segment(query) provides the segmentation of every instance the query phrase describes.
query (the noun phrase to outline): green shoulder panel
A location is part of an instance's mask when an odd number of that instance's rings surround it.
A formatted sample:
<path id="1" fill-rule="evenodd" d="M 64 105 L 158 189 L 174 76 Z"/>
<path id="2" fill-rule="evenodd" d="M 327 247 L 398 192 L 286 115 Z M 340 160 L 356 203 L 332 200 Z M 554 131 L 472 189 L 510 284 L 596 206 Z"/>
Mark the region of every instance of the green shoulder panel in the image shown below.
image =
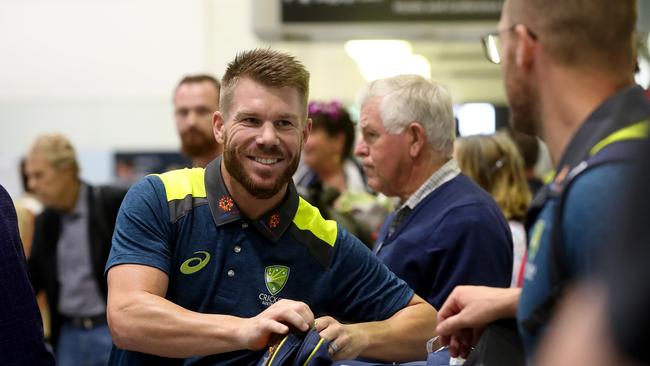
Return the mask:
<path id="1" fill-rule="evenodd" d="M 163 183 L 166 192 L 166 196 L 170 211 L 170 222 L 176 222 L 193 208 L 207 203 L 207 198 L 204 179 L 205 169 L 201 168 L 196 168 L 188 169 L 186 168 L 155 175 L 160 178 Z"/>
<path id="2" fill-rule="evenodd" d="M 338 230 L 336 222 L 331 220 L 325 220 L 321 215 L 318 209 L 310 204 L 302 198 L 299 198 L 299 203 L 298 208 L 294 217 L 293 224 L 291 228 L 291 232 L 294 237 L 308 248 L 311 253 L 323 267 L 328 268 L 329 264 L 338 235 Z"/>

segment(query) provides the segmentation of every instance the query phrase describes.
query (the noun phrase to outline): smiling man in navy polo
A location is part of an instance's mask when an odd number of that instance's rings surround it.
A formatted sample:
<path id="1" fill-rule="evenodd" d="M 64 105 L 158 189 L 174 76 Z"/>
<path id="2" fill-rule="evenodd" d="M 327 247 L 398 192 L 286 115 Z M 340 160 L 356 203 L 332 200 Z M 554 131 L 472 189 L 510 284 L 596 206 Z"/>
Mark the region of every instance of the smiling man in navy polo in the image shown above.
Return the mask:
<path id="1" fill-rule="evenodd" d="M 295 329 L 306 331 L 313 325 L 330 344 L 330 352 L 335 360 L 361 356 L 388 361 L 404 361 L 425 358 L 425 343 L 434 333 L 436 311 L 374 258 L 361 242 L 330 221 L 324 220 L 316 209 L 298 196 L 291 180 L 311 126 L 306 113 L 309 73 L 292 56 L 269 50 L 254 50 L 240 54 L 230 63 L 223 79 L 221 110 L 213 116 L 215 137 L 224 147 L 224 155 L 203 168 L 185 169 L 145 178 L 131 189 L 120 211 L 107 270 L 109 288 L 108 317 L 115 344 L 110 365 L 166 364 L 250 365 L 257 362 L 271 339 Z"/>

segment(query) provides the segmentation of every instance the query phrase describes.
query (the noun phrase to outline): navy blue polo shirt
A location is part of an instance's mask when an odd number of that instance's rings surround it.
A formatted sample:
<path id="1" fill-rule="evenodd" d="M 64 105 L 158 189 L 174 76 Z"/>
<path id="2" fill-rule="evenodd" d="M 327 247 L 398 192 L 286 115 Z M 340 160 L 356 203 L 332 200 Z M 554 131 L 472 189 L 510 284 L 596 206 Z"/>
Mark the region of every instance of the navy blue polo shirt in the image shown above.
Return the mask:
<path id="1" fill-rule="evenodd" d="M 144 178 L 130 189 L 119 212 L 111 251 L 106 270 L 118 264 L 139 264 L 156 267 L 169 276 L 167 299 L 187 309 L 201 313 L 224 314 L 248 318 L 256 315 L 281 298 L 302 301 L 309 305 L 316 316 L 330 315 L 343 322 L 361 322 L 387 319 L 405 306 L 413 296 L 413 291 L 376 259 L 364 244 L 331 221 L 324 220 L 316 209 L 298 196 L 294 185 L 290 182 L 285 199 L 280 205 L 257 220 L 248 219 L 240 211 L 224 185 L 221 174 L 219 157 L 205 168 L 184 169 Z M 262 352 L 241 351 L 184 360 L 168 359 L 114 348 L 109 365 L 169 364 L 178 365 L 200 364 L 239 365 L 255 364 Z"/>

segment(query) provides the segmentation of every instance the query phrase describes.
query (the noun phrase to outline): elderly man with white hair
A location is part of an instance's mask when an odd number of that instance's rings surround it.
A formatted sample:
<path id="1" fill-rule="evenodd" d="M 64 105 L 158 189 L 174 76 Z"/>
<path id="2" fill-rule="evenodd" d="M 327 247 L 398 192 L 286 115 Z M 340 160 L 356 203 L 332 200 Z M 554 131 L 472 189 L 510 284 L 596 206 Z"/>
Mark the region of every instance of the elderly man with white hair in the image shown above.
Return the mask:
<path id="1" fill-rule="evenodd" d="M 455 129 L 450 93 L 440 85 L 415 75 L 403 75 L 371 82 L 362 94 L 360 126 L 362 130 L 362 138 L 354 152 L 361 160 L 368 177 L 368 185 L 374 190 L 400 199 L 400 206 L 384 223 L 374 248 L 376 254 L 388 268 L 408 283 L 416 293 L 437 308 L 441 307 L 444 301 L 457 284 L 479 284 L 508 288 L 511 279 L 512 253 L 511 235 L 507 222 L 493 199 L 460 171 L 452 157 Z"/>

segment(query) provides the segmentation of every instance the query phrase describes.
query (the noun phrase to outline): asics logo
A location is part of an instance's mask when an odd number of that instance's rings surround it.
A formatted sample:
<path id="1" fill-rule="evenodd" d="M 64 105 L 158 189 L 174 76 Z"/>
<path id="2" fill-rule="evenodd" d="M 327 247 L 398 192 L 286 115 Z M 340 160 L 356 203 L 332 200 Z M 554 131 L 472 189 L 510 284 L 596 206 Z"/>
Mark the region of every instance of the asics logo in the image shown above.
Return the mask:
<path id="1" fill-rule="evenodd" d="M 205 251 L 197 251 L 192 254 L 199 254 L 199 256 L 192 257 L 183 262 L 180 268 L 180 272 L 184 274 L 189 275 L 197 272 L 206 266 L 210 260 L 210 254 Z"/>

